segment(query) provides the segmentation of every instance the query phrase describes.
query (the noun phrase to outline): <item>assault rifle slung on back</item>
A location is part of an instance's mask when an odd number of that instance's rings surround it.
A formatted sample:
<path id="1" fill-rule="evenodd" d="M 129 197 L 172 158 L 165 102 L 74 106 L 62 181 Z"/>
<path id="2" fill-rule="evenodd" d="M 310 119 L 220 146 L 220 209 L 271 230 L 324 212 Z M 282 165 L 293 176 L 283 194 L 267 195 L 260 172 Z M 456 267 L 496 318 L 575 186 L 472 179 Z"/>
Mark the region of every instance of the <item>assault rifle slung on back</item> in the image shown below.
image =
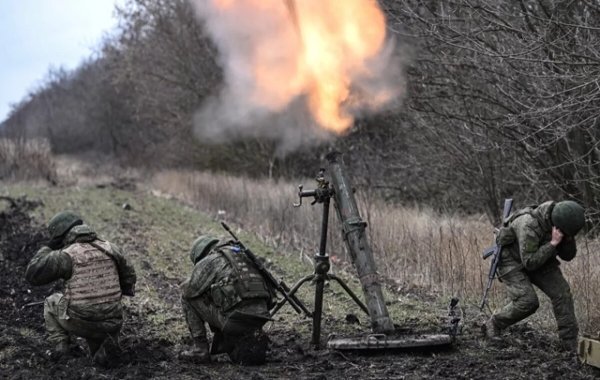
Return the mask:
<path id="1" fill-rule="evenodd" d="M 492 261 L 488 275 L 488 281 L 484 293 L 480 307 L 482 311 L 487 301 L 488 294 L 494 280 L 501 257 L 502 247 L 500 244 L 496 243 L 495 245 L 484 250 L 483 255 L 482 254 L 484 260 L 493 255 Z M 502 221 L 503 225 L 506 220 L 510 214 L 512 207 L 513 201 L 512 197 L 504 200 L 504 203 Z"/>
<path id="2" fill-rule="evenodd" d="M 299 298 L 297 298 L 294 294 L 290 295 L 288 293 L 291 289 L 281 280 L 276 280 L 274 276 L 267 270 L 254 253 L 243 244 L 237 237 L 225 222 L 221 222 L 222 227 L 234 238 L 233 243 L 239 247 L 240 249 L 252 263 L 252 264 L 259 272 L 264 279 L 271 287 L 279 292 L 284 297 L 271 311 L 271 317 L 286 301 L 300 314 L 303 312 L 307 317 L 312 318 L 312 314 Z"/>

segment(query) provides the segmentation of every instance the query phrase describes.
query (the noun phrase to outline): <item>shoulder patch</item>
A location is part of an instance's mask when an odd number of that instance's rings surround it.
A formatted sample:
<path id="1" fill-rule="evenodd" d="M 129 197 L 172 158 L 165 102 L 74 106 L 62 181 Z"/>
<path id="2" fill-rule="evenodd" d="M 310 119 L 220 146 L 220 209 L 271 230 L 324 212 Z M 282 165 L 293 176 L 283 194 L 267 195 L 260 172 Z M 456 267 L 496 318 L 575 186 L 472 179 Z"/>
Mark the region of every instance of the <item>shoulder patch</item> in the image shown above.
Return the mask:
<path id="1" fill-rule="evenodd" d="M 539 244 L 536 238 L 532 238 L 528 236 L 525 243 L 525 247 L 524 247 L 526 252 L 535 252 L 538 250 Z"/>

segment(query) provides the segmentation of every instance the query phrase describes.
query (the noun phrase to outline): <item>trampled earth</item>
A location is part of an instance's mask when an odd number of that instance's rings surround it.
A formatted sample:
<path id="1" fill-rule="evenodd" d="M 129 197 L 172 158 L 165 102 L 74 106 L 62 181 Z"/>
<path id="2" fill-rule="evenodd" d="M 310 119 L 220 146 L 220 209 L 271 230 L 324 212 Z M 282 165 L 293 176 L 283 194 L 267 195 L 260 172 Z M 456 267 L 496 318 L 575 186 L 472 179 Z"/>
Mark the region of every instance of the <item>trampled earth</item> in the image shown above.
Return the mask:
<path id="1" fill-rule="evenodd" d="M 466 311 L 461 334 L 451 348 L 434 351 L 395 351 L 373 352 L 369 354 L 328 350 L 315 350 L 310 347 L 310 322 L 290 312 L 282 314 L 266 327 L 271 340 L 268 362 L 264 366 L 244 367 L 230 363 L 226 356 L 217 356 L 209 365 L 198 365 L 179 358 L 179 354 L 189 343 L 179 303 L 178 285 L 186 274 L 172 275 L 157 269 L 159 264 L 146 255 L 150 246 L 135 219 L 119 218 L 120 236 L 135 236 L 124 246 L 139 253 L 132 257 L 138 273 L 144 272 L 139 281 L 140 293 L 135 299 L 126 301 L 125 325 L 120 336 L 123 354 L 111 369 L 95 368 L 86 354 L 87 349 L 83 341 L 74 342 L 72 355 L 57 362 L 52 360 L 48 354 L 51 347 L 46 340 L 42 313 L 43 305 L 35 303 L 60 288 L 60 284 L 32 288 L 24 279 L 24 271 L 28 261 L 47 238 L 39 211 L 45 207 L 44 201 L 28 197 L 14 197 L 0 200 L 0 264 L 2 272 L 0 279 L 0 378 L 17 379 L 146 379 L 150 378 L 179 379 L 402 379 L 540 379 L 549 378 L 592 379 L 600 376 L 600 371 L 588 366 L 583 366 L 558 349 L 558 343 L 552 331 L 537 331 L 525 324 L 520 324 L 509 330 L 501 341 L 493 343 L 482 338 L 480 323 Z M 348 319 L 332 313 L 324 315 L 324 337 L 333 331 L 348 330 Z M 110 199 L 116 197 L 147 197 L 137 193 L 118 192 L 106 196 Z M 368 333 L 367 320 L 357 312 L 361 324 L 351 328 Z M 431 304 L 431 296 L 424 295 L 417 301 Z M 442 329 L 442 324 L 431 327 L 430 332 Z M 182 207 L 173 201 L 169 207 Z M 330 291 L 326 297 L 338 296 Z M 403 307 L 392 303 L 389 307 Z"/>

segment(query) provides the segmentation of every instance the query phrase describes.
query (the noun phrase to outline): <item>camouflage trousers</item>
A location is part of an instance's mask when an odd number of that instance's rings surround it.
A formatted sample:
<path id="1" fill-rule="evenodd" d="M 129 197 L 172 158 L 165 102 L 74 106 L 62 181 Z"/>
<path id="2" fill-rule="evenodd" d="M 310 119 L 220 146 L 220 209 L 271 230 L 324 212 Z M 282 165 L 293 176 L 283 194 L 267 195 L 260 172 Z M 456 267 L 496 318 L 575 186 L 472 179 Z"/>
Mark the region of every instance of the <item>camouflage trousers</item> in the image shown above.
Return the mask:
<path id="1" fill-rule="evenodd" d="M 539 301 L 533 286 L 534 285 L 550 298 L 557 325 L 559 338 L 565 342 L 575 342 L 578 335 L 578 326 L 574 310 L 574 304 L 569 285 L 558 266 L 554 265 L 529 273 L 521 269 L 512 271 L 502 276 L 501 280 L 506 286 L 511 302 L 493 315 L 494 323 L 499 329 L 503 329 L 533 314 L 539 308 Z"/>
<path id="2" fill-rule="evenodd" d="M 242 335 L 254 329 L 260 328 L 268 319 L 260 316 L 268 315 L 268 310 L 266 305 L 266 301 L 260 300 L 242 302 L 233 310 L 223 311 L 204 297 L 200 297 L 189 300 L 182 298 L 182 305 L 187 324 L 191 334 L 195 338 L 206 336 L 205 322 L 209 324 L 213 332 L 219 331 L 231 335 Z M 235 317 L 236 312 L 242 313 L 247 317 L 246 320 L 240 320 Z"/>
<path id="3" fill-rule="evenodd" d="M 205 322 L 210 326 L 212 332 L 220 339 L 230 340 L 232 337 L 241 336 L 255 331 L 261 329 L 265 322 L 269 320 L 266 301 L 260 300 L 244 301 L 237 306 L 232 310 L 225 312 L 215 305 L 206 297 L 199 297 L 189 300 L 182 297 L 182 306 L 184 314 L 191 336 L 196 340 L 203 341 L 207 341 L 207 334 Z M 222 343 L 227 346 L 227 341 Z"/>
<path id="4" fill-rule="evenodd" d="M 46 298 L 44 305 L 44 316 L 46 329 L 49 335 L 49 341 L 54 344 L 62 342 L 69 342 L 70 338 L 70 334 L 85 338 L 87 341 L 92 357 L 105 339 L 110 336 L 117 342 L 121 324 L 111 324 L 107 326 L 106 323 L 87 321 L 69 317 L 67 313 L 67 302 L 61 293 L 56 293 Z"/>

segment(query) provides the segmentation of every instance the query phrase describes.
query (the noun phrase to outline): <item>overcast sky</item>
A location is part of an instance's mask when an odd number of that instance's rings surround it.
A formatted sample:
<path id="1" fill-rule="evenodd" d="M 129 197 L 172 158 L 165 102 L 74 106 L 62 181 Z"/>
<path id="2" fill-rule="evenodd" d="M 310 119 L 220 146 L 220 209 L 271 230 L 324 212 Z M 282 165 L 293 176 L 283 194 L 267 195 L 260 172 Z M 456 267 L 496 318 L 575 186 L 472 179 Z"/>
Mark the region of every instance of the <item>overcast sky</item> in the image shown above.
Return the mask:
<path id="1" fill-rule="evenodd" d="M 0 0 L 0 123 L 6 118 L 10 108 L 10 104 L 19 102 L 29 91 L 36 88 L 42 80 L 50 67 L 73 69 L 85 58 L 92 54 L 104 35 L 115 28 L 117 21 L 113 14 L 115 4 L 124 4 L 126 0 Z"/>

